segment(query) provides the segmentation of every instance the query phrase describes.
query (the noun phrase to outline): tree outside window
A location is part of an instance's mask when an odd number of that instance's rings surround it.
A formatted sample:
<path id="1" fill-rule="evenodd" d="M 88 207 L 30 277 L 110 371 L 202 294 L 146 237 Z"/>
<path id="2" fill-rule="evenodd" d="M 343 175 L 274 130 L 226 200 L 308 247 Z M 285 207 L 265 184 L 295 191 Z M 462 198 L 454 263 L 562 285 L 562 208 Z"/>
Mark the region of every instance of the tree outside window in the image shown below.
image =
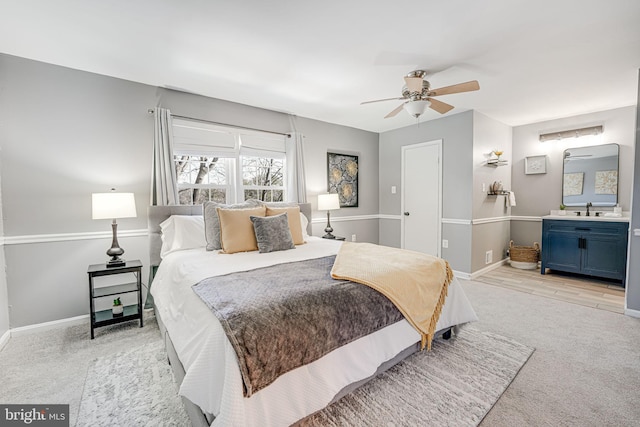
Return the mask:
<path id="1" fill-rule="evenodd" d="M 285 165 L 284 159 L 273 158 L 242 156 L 242 182 L 244 198 L 246 200 L 251 198 L 269 202 L 284 201 L 284 181 Z"/>
<path id="2" fill-rule="evenodd" d="M 179 196 L 179 204 L 184 205 L 195 205 L 204 203 L 206 201 L 215 201 L 221 203 L 226 203 L 227 199 L 227 193 L 229 189 L 228 176 L 228 159 L 222 159 L 218 157 L 197 156 L 185 155 L 174 155 Z"/>
<path id="3" fill-rule="evenodd" d="M 195 205 L 210 201 L 222 203 L 233 203 L 231 195 L 234 194 L 235 181 L 231 176 L 233 158 L 223 158 L 207 156 L 175 155 L 174 157 L 179 195 L 179 204 L 184 205 Z M 242 178 L 241 187 L 244 200 L 251 199 L 256 199 L 269 202 L 283 201 L 285 197 L 284 190 L 285 176 L 285 159 L 260 157 L 241 156 L 241 172 Z"/>

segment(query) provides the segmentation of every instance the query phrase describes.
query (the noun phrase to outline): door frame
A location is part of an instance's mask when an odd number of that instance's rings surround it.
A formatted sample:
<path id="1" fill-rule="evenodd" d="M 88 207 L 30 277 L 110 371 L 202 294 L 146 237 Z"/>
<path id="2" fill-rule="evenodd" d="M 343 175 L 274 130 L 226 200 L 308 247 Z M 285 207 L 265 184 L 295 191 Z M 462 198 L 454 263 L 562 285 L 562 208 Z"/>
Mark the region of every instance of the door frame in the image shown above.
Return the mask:
<path id="1" fill-rule="evenodd" d="M 441 139 L 401 146 L 401 233 L 401 248 L 405 248 L 405 190 L 405 160 L 407 150 L 419 147 L 436 145 L 438 149 L 438 178 L 439 182 L 438 189 L 438 199 L 437 204 L 438 208 L 437 219 L 437 252 L 436 256 L 441 258 L 442 247 L 441 243 L 442 225 L 442 209 L 443 181 L 443 172 L 442 139 Z"/>

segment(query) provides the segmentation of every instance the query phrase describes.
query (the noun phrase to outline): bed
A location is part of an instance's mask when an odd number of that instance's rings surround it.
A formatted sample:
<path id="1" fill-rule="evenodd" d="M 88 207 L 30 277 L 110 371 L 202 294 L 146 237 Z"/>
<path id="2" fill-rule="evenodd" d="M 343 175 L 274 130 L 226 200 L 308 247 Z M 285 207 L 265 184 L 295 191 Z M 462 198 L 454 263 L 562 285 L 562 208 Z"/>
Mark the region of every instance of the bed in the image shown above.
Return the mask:
<path id="1" fill-rule="evenodd" d="M 419 349 L 420 335 L 407 321 L 401 320 L 334 350 L 313 362 L 281 375 L 272 383 L 248 397 L 243 396 L 243 384 L 236 354 L 219 321 L 191 289 L 193 285 L 206 278 L 297 261 L 309 260 L 336 254 L 342 243 L 305 235 L 306 243 L 291 250 L 268 253 L 246 252 L 229 255 L 198 248 L 173 251 L 160 257 L 162 244 L 159 224 L 173 215 L 202 215 L 202 207 L 179 206 L 161 207 L 151 206 L 149 212 L 150 252 L 152 284 L 151 288 L 156 316 L 182 398 L 193 425 L 200 426 L 254 425 L 267 426 L 290 425 L 335 401 Z M 449 333 L 459 325 L 478 320 L 457 279 L 453 278 L 449 286 L 447 297 L 436 327 L 438 333 Z M 300 212 L 310 219 L 310 204 L 300 204 Z M 310 224 L 305 230 L 310 233 Z"/>

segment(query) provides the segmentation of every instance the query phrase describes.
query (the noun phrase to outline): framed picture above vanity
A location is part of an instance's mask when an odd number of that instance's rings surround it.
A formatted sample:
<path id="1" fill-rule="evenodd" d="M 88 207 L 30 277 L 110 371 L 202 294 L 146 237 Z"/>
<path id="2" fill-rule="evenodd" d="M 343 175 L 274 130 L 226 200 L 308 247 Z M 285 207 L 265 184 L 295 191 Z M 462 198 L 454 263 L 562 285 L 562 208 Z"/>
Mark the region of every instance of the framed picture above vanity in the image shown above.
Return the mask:
<path id="1" fill-rule="evenodd" d="M 566 149 L 563 153 L 563 190 L 562 203 L 566 206 L 579 206 L 584 207 L 588 202 L 595 206 L 615 206 L 618 202 L 618 196 L 619 144 L 606 144 L 595 146 L 572 148 Z"/>
<path id="2" fill-rule="evenodd" d="M 546 174 L 546 155 L 539 155 L 537 156 L 529 156 L 525 158 L 525 174 L 529 175 L 530 174 Z"/>

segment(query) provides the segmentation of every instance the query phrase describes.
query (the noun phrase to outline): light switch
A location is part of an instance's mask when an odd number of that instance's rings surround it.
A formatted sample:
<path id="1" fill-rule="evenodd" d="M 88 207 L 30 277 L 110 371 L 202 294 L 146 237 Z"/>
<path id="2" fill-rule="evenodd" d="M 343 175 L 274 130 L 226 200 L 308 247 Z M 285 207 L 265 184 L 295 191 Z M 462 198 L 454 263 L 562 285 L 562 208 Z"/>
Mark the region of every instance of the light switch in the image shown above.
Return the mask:
<path id="1" fill-rule="evenodd" d="M 396 190 L 397 192 L 396 186 L 391 186 L 391 194 L 396 194 Z"/>

